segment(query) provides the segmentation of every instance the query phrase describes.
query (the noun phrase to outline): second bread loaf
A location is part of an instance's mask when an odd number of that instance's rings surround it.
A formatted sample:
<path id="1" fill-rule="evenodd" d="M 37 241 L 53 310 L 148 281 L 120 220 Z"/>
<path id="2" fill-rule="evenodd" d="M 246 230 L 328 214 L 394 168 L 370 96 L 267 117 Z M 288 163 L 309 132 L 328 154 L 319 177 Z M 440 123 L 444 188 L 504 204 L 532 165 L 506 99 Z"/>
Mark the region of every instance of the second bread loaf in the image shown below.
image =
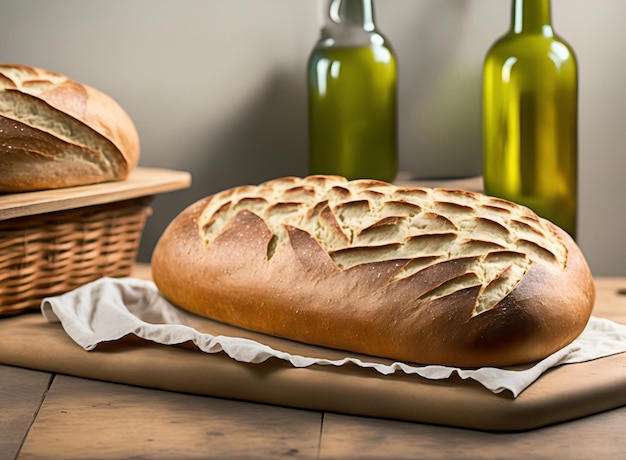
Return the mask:
<path id="1" fill-rule="evenodd" d="M 55 72 L 35 67 L 11 64 L 0 64 L 0 188 L 0 192 L 16 192 L 49 189 L 124 179 L 137 164 L 139 157 L 139 138 L 134 124 L 122 107 L 109 96 L 87 85 L 81 84 Z"/>

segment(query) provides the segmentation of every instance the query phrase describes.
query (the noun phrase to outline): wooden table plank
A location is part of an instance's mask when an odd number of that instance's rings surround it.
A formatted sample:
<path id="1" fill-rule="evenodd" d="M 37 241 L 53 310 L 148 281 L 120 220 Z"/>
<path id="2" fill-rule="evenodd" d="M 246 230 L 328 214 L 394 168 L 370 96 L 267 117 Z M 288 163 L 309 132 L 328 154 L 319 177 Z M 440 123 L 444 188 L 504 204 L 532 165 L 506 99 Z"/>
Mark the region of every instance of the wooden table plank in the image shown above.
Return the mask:
<path id="1" fill-rule="evenodd" d="M 626 278 L 622 277 L 603 277 L 594 279 L 596 286 L 596 306 L 594 312 L 595 315 L 609 318 L 622 324 L 626 324 Z"/>
<path id="2" fill-rule="evenodd" d="M 48 389 L 52 377 L 50 373 L 31 370 L 8 366 L 0 365 L 0 460 L 11 459 L 15 458 L 33 422 Z"/>
<path id="3" fill-rule="evenodd" d="M 388 458 L 397 460 L 421 458 L 432 460 L 465 459 L 531 459 L 535 460 L 602 459 L 612 459 L 623 458 L 626 451 L 626 407 L 561 424 L 521 433 L 496 433 L 405 422 L 325 413 L 319 459 L 375 459 Z"/>
<path id="4" fill-rule="evenodd" d="M 403 187 L 418 187 L 443 188 L 467 190 L 475 192 L 483 193 L 483 180 L 482 176 L 476 176 L 442 179 L 414 179 L 411 174 L 405 171 L 401 171 L 393 182 L 396 185 Z"/>
<path id="5" fill-rule="evenodd" d="M 260 404 L 256 404 L 156 390 L 57 375 L 50 389 L 20 454 L 25 458 L 48 458 L 53 451 L 55 458 L 71 459 L 94 458 L 140 458 L 169 459 L 202 458 L 273 459 L 283 457 L 316 458 L 319 444 L 321 413 Z"/>

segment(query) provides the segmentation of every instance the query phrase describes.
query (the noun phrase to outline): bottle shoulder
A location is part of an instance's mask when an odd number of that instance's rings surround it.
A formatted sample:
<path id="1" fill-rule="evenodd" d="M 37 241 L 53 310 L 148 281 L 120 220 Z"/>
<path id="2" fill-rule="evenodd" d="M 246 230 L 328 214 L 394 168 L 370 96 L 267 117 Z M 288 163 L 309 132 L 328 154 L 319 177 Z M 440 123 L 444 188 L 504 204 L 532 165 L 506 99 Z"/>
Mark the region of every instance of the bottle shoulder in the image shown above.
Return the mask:
<path id="1" fill-rule="evenodd" d="M 576 65 L 577 59 L 574 51 L 570 44 L 557 35 L 545 36 L 538 34 L 530 35 L 509 33 L 499 38 L 489 49 L 484 60 L 494 62 L 504 62 L 514 57 L 518 62 L 524 62 L 535 63 L 539 61 L 550 61 L 556 63 L 569 63 Z"/>
<path id="2" fill-rule="evenodd" d="M 369 71 L 375 68 L 380 69 L 380 71 L 395 73 L 397 68 L 396 60 L 392 50 L 385 47 L 358 46 L 356 47 L 330 47 L 318 49 L 318 48 L 313 49 L 309 57 L 307 65 L 309 69 L 322 68 L 326 68 L 335 63 L 347 66 L 353 69 L 360 69 Z"/>
<path id="3" fill-rule="evenodd" d="M 391 65 L 395 65 L 396 59 L 394 51 L 381 35 L 373 34 L 368 41 L 362 42 L 325 39 L 323 38 L 318 41 L 312 50 L 309 57 L 309 63 L 312 64 L 321 60 L 341 60 L 348 59 L 371 60 L 382 64 Z"/>
<path id="4" fill-rule="evenodd" d="M 523 34 L 507 33 L 496 40 L 489 49 L 488 53 L 497 52 L 516 52 L 521 54 L 525 51 L 539 50 L 543 49 L 548 50 L 555 45 L 565 50 L 570 54 L 575 55 L 574 51 L 571 45 L 564 39 L 556 34 L 546 36 L 539 34 Z"/>
<path id="5" fill-rule="evenodd" d="M 338 48 L 374 46 L 379 46 L 391 49 L 389 42 L 384 35 L 377 31 L 367 31 L 360 28 L 342 27 L 334 28 L 326 27 L 322 29 L 321 36 L 315 45 L 315 49 Z"/>

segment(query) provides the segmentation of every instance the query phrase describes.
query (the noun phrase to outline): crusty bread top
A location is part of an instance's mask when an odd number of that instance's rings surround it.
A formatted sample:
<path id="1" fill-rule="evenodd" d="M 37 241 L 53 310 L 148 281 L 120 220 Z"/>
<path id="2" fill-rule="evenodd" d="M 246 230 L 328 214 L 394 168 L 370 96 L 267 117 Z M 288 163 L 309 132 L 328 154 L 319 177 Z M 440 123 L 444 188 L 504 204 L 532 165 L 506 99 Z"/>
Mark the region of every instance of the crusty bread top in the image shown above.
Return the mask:
<path id="1" fill-rule="evenodd" d="M 45 69 L 15 64 L 0 64 L 0 158 L 5 174 L 1 186 L 4 191 L 51 188 L 125 178 L 138 163 L 140 151 L 139 138 L 134 124 L 122 107 L 111 97 L 89 86 L 75 82 L 60 74 Z"/>
<path id="2" fill-rule="evenodd" d="M 406 278 L 425 268 L 456 259 L 471 260 L 462 276 L 433 289 L 421 298 L 435 299 L 472 286 L 482 286 L 474 308 L 474 315 L 490 310 L 517 286 L 533 262 L 539 261 L 551 270 L 563 271 L 567 260 L 567 248 L 551 227 L 527 208 L 500 199 L 466 191 L 439 189 L 413 188 L 409 189 L 371 180 L 348 181 L 344 178 L 332 176 L 313 176 L 306 178 L 282 178 L 256 186 L 234 188 L 212 196 L 198 218 L 198 224 L 207 245 L 219 236 L 233 217 L 244 210 L 250 211 L 264 219 L 274 235 L 268 249 L 269 260 L 278 246 L 288 241 L 288 227 L 303 229 L 313 235 L 340 268 L 345 269 L 365 263 L 401 259 L 409 261 L 394 279 Z"/>

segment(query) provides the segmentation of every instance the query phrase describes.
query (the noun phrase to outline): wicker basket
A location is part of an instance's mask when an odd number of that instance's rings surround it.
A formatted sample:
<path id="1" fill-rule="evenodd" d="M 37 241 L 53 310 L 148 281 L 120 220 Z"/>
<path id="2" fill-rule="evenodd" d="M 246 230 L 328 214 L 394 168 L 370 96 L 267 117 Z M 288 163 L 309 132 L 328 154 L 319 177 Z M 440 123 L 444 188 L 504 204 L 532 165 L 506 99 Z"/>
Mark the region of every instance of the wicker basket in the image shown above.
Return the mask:
<path id="1" fill-rule="evenodd" d="M 121 277 L 130 275 L 134 264 L 143 228 L 151 210 L 148 204 L 150 197 L 134 199 L 0 221 L 0 317 L 40 309 L 41 300 L 45 297 L 64 293 L 101 277 Z"/>

